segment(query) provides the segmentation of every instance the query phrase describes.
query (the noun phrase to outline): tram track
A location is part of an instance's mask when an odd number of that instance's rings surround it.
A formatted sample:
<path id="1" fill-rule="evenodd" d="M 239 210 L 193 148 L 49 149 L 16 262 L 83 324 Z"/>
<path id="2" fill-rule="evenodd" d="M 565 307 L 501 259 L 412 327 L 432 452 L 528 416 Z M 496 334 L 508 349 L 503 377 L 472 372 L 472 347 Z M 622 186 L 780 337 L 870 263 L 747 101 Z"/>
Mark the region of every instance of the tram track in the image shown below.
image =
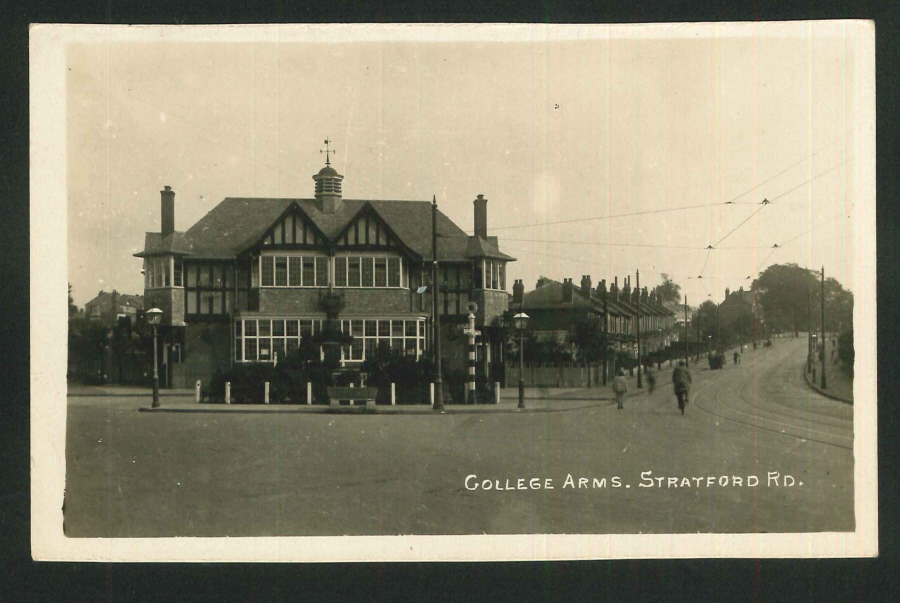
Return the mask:
<path id="1" fill-rule="evenodd" d="M 852 420 L 849 426 L 831 424 L 806 416 L 798 416 L 769 408 L 769 404 L 778 404 L 769 401 L 766 407 L 762 407 L 747 400 L 745 393 L 747 387 L 759 382 L 759 377 L 742 371 L 738 372 L 731 371 L 710 380 L 692 396 L 693 405 L 699 410 L 717 418 L 751 427 L 755 430 L 762 430 L 803 440 L 815 442 L 853 451 Z M 720 398 L 725 386 L 724 382 L 741 379 L 745 381 L 738 386 L 738 394 L 739 400 L 757 411 L 748 412 L 727 404 Z M 798 425 L 795 421 L 810 422 L 834 428 L 838 433 L 822 431 L 802 425 Z M 714 386 L 715 392 L 711 399 L 713 405 L 708 405 L 700 396 Z M 770 415 L 795 419 L 794 423 L 780 420 Z M 849 436 L 839 432 L 848 428 L 852 429 Z M 766 366 L 766 374 L 771 373 L 770 369 Z M 760 411 L 769 415 L 763 416 Z M 808 414 L 816 414 L 812 410 Z"/>

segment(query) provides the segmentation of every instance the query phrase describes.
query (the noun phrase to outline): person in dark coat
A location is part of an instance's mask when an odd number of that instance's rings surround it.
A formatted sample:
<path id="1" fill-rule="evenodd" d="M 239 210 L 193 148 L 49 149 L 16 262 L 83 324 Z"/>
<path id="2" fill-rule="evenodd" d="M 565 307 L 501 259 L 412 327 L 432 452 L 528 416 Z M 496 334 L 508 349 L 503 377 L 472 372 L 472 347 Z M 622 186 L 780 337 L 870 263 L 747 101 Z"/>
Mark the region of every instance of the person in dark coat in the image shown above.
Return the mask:
<path id="1" fill-rule="evenodd" d="M 675 393 L 678 399 L 679 404 L 679 408 L 683 411 L 688 401 L 690 388 L 692 384 L 692 378 L 690 373 L 685 365 L 684 361 L 679 361 L 678 366 L 674 369 L 672 377 Z"/>
<path id="2" fill-rule="evenodd" d="M 628 384 L 623 369 L 620 368 L 617 375 L 614 380 L 612 388 L 615 395 L 618 409 L 623 409 L 624 397 L 628 390 Z"/>
<path id="3" fill-rule="evenodd" d="M 740 357 L 738 352 L 739 351 L 735 350 L 733 356 L 735 365 L 739 364 Z"/>
<path id="4" fill-rule="evenodd" d="M 648 364 L 646 367 L 645 372 L 649 387 L 649 392 L 651 393 L 655 390 L 656 382 L 656 374 L 652 370 L 651 366 Z"/>

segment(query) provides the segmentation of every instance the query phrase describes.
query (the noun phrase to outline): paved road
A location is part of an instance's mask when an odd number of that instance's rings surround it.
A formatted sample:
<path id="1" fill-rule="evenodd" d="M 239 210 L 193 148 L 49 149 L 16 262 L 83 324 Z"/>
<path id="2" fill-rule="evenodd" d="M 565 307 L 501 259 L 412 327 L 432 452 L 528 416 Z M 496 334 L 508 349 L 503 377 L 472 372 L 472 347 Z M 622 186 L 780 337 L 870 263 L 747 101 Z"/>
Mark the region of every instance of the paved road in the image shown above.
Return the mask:
<path id="1" fill-rule="evenodd" d="M 853 530 L 852 407 L 816 394 L 802 385 L 803 342 L 779 341 L 773 348 L 745 352 L 743 364 L 718 371 L 696 371 L 692 403 L 682 417 L 670 386 L 631 397 L 622 411 L 609 401 L 593 399 L 591 404 L 568 404 L 572 409 L 553 413 L 402 416 L 366 416 L 299 414 L 157 414 L 136 412 L 147 401 L 137 398 L 69 398 L 67 461 L 66 531 L 69 536 L 192 536 L 565 533 L 804 532 Z"/>

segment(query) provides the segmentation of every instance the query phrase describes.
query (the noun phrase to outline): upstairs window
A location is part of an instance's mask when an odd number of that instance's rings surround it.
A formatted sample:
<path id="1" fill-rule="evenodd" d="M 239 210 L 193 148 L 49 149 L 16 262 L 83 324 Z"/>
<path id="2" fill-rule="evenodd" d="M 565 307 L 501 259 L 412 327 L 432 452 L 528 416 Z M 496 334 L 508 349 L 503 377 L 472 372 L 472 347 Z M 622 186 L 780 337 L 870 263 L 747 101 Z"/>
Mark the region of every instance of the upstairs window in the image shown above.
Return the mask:
<path id="1" fill-rule="evenodd" d="M 328 287 L 328 272 L 329 258 L 324 256 L 262 255 L 258 263 L 253 263 L 253 270 L 259 272 L 259 285 L 265 287 Z M 257 281 L 253 280 L 254 286 Z"/>
<path id="2" fill-rule="evenodd" d="M 404 274 L 404 264 L 399 257 L 357 256 L 342 256 L 334 258 L 335 276 L 335 287 L 389 288 L 400 288 L 408 281 Z"/>
<path id="3" fill-rule="evenodd" d="M 505 290 L 505 270 L 503 262 L 495 260 L 484 260 L 480 262 L 476 262 L 475 277 L 475 287 L 494 290 Z"/>

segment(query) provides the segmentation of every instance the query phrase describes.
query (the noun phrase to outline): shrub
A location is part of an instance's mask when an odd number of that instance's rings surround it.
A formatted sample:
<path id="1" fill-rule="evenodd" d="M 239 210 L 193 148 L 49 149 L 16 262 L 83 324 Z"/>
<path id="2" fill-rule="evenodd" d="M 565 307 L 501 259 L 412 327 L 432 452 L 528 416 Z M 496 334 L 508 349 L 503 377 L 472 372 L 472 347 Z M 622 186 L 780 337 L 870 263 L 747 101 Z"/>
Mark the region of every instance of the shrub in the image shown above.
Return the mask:
<path id="1" fill-rule="evenodd" d="M 854 374 L 854 367 L 855 357 L 853 329 L 840 334 L 838 340 L 839 349 L 838 350 L 838 355 L 841 365 L 841 369 L 852 378 Z"/>
<path id="2" fill-rule="evenodd" d="M 382 342 L 376 350 L 362 365 L 362 372 L 367 373 L 366 385 L 378 388 L 377 403 L 390 404 L 391 396 L 391 383 L 395 383 L 396 393 L 397 404 L 414 404 L 429 403 L 430 391 L 429 385 L 434 377 L 432 363 L 425 358 L 419 359 L 406 355 L 401 350 L 394 350 Z"/>
<path id="3" fill-rule="evenodd" d="M 270 363 L 244 363 L 236 364 L 224 372 L 217 372 L 213 377 L 210 383 L 210 398 L 219 402 L 224 401 L 225 389 L 225 383 L 230 381 L 231 387 L 230 394 L 232 403 L 245 404 L 256 404 L 264 402 L 264 382 L 272 382 L 273 368 Z"/>

